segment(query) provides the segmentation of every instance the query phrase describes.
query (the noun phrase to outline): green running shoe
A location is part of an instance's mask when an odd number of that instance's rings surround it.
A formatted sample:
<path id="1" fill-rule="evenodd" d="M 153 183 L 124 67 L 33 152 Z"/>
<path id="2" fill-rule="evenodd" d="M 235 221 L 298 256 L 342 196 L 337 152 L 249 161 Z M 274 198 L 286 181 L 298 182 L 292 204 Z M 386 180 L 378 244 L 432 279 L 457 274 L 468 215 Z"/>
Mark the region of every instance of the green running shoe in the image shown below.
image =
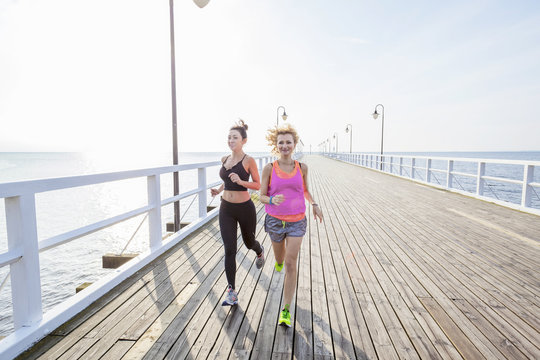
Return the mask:
<path id="1" fill-rule="evenodd" d="M 287 309 L 283 309 L 280 314 L 280 319 L 279 317 L 278 325 L 289 327 L 291 327 L 291 317 L 290 313 Z"/>
<path id="2" fill-rule="evenodd" d="M 281 264 L 278 264 L 276 261 L 275 265 L 275 269 L 277 272 L 281 272 L 283 268 L 284 264 L 285 263 Z"/>

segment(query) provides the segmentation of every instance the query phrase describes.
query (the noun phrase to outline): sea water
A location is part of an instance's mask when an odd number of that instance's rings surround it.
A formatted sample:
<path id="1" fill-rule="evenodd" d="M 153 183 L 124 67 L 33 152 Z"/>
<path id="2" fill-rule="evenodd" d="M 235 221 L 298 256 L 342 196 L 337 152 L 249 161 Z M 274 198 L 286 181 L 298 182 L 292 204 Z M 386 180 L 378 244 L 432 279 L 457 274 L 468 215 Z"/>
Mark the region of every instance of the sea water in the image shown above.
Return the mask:
<path id="1" fill-rule="evenodd" d="M 36 212 L 38 228 L 38 238 L 42 240 L 125 212 L 146 205 L 146 178 L 141 178 L 36 194 Z M 75 288 L 85 282 L 94 282 L 114 270 L 101 268 L 102 256 L 106 253 L 120 253 L 143 219 L 142 215 L 44 252 L 40 254 L 43 308 L 46 311 L 75 293 Z M 101 173 L 165 166 L 172 164 L 171 154 L 146 155 L 133 153 L 129 154 L 36 153 L 0 153 L 0 183 Z M 457 153 L 400 153 L 406 155 L 435 156 L 439 157 L 524 160 L 540 161 L 540 152 L 461 152 Z M 0 336 L 13 332 L 10 287 L 10 278 L 0 293 Z M 520 204 L 522 187 L 516 185 L 489 181 L 484 194 L 493 197 L 492 192 L 500 199 Z M 523 176 L 523 165 L 497 165 L 487 164 L 486 175 L 521 180 Z M 126 249 L 126 253 L 140 253 L 148 248 L 148 229 L 146 220 Z M 179 164 L 218 161 L 225 153 L 180 153 Z M 180 173 L 180 193 L 197 187 L 197 169 Z M 0 202 L 0 252 L 7 251 L 7 240 L 4 203 Z M 187 210 L 192 198 L 181 201 L 182 220 L 189 222 L 197 217 L 197 202 Z M 172 174 L 161 175 L 161 187 L 162 199 L 172 196 Z M 456 176 L 455 187 L 474 192 L 476 179 Z M 476 164 L 455 161 L 454 171 L 476 174 Z M 173 222 L 173 208 L 170 204 L 162 209 L 162 223 Z M 218 181 L 219 166 L 207 169 L 207 179 L 209 183 Z M 431 182 L 445 185 L 445 175 L 433 172 Z M 445 170 L 448 162 L 433 160 L 432 168 Z M 0 283 L 7 277 L 9 266 L 0 269 Z M 540 198 L 533 193 L 533 207 L 540 208 Z M 540 170 L 536 170 L 534 182 L 540 182 Z M 415 165 L 420 168 L 426 166 L 419 160 Z M 268 153 L 253 153 L 252 156 L 262 156 Z M 415 175 L 422 179 L 422 170 Z M 213 200 L 209 195 L 208 200 L 210 204 Z"/>

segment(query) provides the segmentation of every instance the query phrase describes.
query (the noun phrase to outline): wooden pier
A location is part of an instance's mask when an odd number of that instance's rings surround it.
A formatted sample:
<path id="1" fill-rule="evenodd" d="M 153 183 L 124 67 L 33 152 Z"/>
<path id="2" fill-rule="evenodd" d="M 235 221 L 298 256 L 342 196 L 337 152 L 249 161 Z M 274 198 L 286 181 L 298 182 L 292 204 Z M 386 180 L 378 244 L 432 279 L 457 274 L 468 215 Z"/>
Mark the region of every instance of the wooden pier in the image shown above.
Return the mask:
<path id="1" fill-rule="evenodd" d="M 237 257 L 237 285 L 239 305 L 232 308 L 220 306 L 226 285 L 223 263 L 223 250 L 217 218 L 33 347 L 19 358 L 62 359 L 207 359 L 292 359 L 540 359 L 540 217 L 524 213 L 345 163 L 316 156 L 306 156 L 312 193 L 324 212 L 325 222 L 316 224 L 311 216 L 299 257 L 298 287 L 292 309 L 293 327 L 289 329 L 276 326 L 281 304 L 284 273 L 275 273 L 270 241 L 263 229 L 264 209 L 256 200 L 258 215 L 257 239 L 265 246 L 267 259 L 262 271 L 255 268 L 255 254 L 247 251 L 239 238 Z"/>

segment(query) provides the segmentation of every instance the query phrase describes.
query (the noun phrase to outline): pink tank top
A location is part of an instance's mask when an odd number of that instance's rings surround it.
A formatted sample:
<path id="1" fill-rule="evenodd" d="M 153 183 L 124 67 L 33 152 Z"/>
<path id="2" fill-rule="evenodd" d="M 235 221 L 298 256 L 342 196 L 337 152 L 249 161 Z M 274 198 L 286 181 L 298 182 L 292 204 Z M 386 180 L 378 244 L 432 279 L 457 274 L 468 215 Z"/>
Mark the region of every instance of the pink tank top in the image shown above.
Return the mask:
<path id="1" fill-rule="evenodd" d="M 265 207 L 267 214 L 278 217 L 285 215 L 290 215 L 305 214 L 306 208 L 304 196 L 304 184 L 302 172 L 298 161 L 295 161 L 295 167 L 292 173 L 286 173 L 279 168 L 278 161 L 274 161 L 268 189 L 267 195 L 272 196 L 280 194 L 284 195 L 285 200 L 279 206 L 267 204 Z"/>

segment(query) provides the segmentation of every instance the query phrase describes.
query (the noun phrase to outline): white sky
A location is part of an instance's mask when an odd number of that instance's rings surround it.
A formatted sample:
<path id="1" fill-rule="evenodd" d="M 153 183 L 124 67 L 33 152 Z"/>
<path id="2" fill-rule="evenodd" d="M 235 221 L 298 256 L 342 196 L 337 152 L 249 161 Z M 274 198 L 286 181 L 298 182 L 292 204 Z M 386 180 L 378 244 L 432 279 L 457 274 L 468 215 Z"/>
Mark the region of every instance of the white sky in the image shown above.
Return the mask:
<path id="1" fill-rule="evenodd" d="M 353 151 L 379 151 L 381 122 L 370 117 L 377 102 L 385 105 L 385 151 L 485 151 L 540 150 L 540 1 L 483 0 L 459 1 L 245 0 L 212 1 L 202 10 L 188 0 L 175 0 L 179 142 L 181 151 L 227 151 L 226 138 L 229 127 L 240 117 L 250 125 L 247 151 L 268 151 L 264 138 L 265 130 L 275 124 L 277 106 L 285 105 L 291 123 L 295 125 L 308 149 L 318 150 L 318 144 L 337 133 L 340 151 L 349 151 L 349 135 L 343 132 L 347 123 L 353 124 Z M 0 0 L 0 151 L 127 151 L 162 152 L 171 150 L 170 60 L 168 0 Z"/>

